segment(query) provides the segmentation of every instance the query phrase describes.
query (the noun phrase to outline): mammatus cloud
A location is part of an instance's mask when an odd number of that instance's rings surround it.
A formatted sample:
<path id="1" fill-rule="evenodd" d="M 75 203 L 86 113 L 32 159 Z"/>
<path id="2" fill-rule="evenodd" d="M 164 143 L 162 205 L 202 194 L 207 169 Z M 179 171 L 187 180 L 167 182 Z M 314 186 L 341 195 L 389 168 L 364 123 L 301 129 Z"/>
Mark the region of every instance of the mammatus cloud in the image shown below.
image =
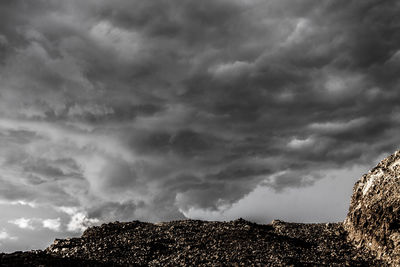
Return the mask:
<path id="1" fill-rule="evenodd" d="M 399 5 L 398 1 L 324 1 L 254 0 L 238 1 L 224 0 L 186 1 L 178 5 L 171 1 L 74 1 L 44 1 L 6 0 L 0 5 L 0 203 L 23 210 L 34 209 L 44 211 L 40 216 L 10 213 L 4 223 L 19 226 L 18 231 L 28 231 L 30 227 L 63 233 L 82 231 L 87 225 L 103 221 L 140 219 L 154 221 L 183 218 L 192 215 L 222 214 L 251 198 L 250 194 L 262 186 L 275 194 L 314 185 L 327 176 L 323 172 L 334 169 L 344 170 L 371 164 L 379 156 L 397 149 L 399 144 L 400 98 L 398 70 L 400 66 Z M 31 203 L 33 207 L 19 204 Z"/>

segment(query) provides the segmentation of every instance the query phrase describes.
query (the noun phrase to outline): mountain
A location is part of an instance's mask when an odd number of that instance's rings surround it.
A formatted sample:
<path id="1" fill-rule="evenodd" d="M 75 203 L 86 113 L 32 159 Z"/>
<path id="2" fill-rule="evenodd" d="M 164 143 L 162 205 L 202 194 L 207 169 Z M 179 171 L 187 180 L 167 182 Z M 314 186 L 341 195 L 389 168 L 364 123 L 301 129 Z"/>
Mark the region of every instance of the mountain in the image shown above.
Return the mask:
<path id="1" fill-rule="evenodd" d="M 252 265 L 265 266 L 399 266 L 400 262 L 400 150 L 382 161 L 355 184 L 347 218 L 344 222 L 321 224 L 309 224 L 289 223 L 277 220 L 269 224 L 257 224 L 240 219 L 228 222 L 214 222 L 194 220 L 173 221 L 156 224 L 136 221 L 130 222 L 115 222 L 89 228 L 78 238 L 56 239 L 53 244 L 44 250 L 0 254 L 0 266 L 144 266 L 187 265 L 196 266 L 209 265 L 248 266 Z"/>

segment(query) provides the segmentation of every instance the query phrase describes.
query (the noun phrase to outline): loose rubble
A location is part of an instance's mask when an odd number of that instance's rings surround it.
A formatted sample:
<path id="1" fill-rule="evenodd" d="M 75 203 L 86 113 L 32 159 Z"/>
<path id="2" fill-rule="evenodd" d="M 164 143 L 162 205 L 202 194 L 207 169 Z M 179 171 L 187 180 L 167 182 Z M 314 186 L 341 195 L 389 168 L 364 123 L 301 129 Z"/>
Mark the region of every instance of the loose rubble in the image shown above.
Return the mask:
<path id="1" fill-rule="evenodd" d="M 341 223 L 317 224 L 301 224 L 276 221 L 268 225 L 256 224 L 240 219 L 229 222 L 211 222 L 195 220 L 177 221 L 155 224 L 136 221 L 123 223 L 117 222 L 87 229 L 80 238 L 57 240 L 43 252 L 37 254 L 53 260 L 65 259 L 77 261 L 82 260 L 82 266 L 138 266 L 201 266 L 208 265 L 219 266 L 223 265 L 234 266 L 351 266 L 386 266 L 383 262 L 376 260 L 372 255 L 365 251 L 357 249 L 347 241 L 347 235 Z M 15 265 L 9 260 L 10 254 L 2 254 L 0 258 L 0 262 L 5 266 L 21 266 L 21 264 Z M 54 261 L 49 266 L 71 266 L 71 262 Z M 31 252 L 26 252 L 23 257 L 27 257 Z"/>

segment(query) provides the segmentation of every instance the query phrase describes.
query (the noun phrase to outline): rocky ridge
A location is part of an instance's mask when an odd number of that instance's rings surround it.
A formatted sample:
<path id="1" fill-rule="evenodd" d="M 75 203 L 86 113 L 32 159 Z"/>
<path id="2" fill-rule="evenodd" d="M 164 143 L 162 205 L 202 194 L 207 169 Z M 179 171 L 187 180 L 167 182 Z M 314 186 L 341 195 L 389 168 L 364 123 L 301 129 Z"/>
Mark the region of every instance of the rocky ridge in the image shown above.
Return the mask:
<path id="1" fill-rule="evenodd" d="M 400 205 L 400 152 L 397 152 L 384 160 L 355 184 L 348 215 L 345 222 L 322 224 L 303 224 L 275 221 L 266 225 L 252 223 L 241 219 L 229 222 L 211 222 L 195 220 L 175 221 L 155 224 L 136 221 L 130 222 L 115 222 L 89 228 L 78 238 L 56 239 L 52 245 L 43 251 L 16 252 L 9 254 L 0 254 L 0 266 L 162 266 L 166 265 L 179 266 L 302 266 L 400 266 L 400 232 L 400 217 L 399 213 Z"/>
<path id="2" fill-rule="evenodd" d="M 253 265 L 264 266 L 385 266 L 383 262 L 378 260 L 368 251 L 357 249 L 347 241 L 347 234 L 341 223 L 317 224 L 301 224 L 276 221 L 268 225 L 260 225 L 240 219 L 229 222 L 211 222 L 195 220 L 177 221 L 155 224 L 136 221 L 132 222 L 118 222 L 105 224 L 87 229 L 80 238 L 58 239 L 44 251 L 36 252 L 37 257 L 27 264 L 31 266 L 33 261 L 38 266 L 42 264 L 49 266 L 71 266 L 81 259 L 80 266 L 201 266 L 207 265 L 218 266 L 224 265 L 233 266 L 249 266 Z M 15 257 L 23 256 L 27 258 L 30 252 L 19 254 L 3 254 L 0 258 L 2 266 L 21 266 L 21 263 L 15 265 L 13 261 Z M 63 263 L 60 259 L 67 259 Z"/>

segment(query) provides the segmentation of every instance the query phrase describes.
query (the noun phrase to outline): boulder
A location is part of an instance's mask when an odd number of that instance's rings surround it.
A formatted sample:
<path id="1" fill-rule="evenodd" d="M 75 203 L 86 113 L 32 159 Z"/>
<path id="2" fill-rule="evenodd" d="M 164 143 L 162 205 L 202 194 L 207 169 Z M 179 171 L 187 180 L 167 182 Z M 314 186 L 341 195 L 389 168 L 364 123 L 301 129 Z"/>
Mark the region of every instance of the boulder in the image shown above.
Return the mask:
<path id="1" fill-rule="evenodd" d="M 392 266 L 400 266 L 400 150 L 381 161 L 375 168 L 362 176 L 360 180 L 356 182 L 354 187 L 348 214 L 344 224 L 345 229 L 347 230 L 349 239 L 359 247 L 366 247 L 376 254 L 377 257 L 385 261 Z"/>

